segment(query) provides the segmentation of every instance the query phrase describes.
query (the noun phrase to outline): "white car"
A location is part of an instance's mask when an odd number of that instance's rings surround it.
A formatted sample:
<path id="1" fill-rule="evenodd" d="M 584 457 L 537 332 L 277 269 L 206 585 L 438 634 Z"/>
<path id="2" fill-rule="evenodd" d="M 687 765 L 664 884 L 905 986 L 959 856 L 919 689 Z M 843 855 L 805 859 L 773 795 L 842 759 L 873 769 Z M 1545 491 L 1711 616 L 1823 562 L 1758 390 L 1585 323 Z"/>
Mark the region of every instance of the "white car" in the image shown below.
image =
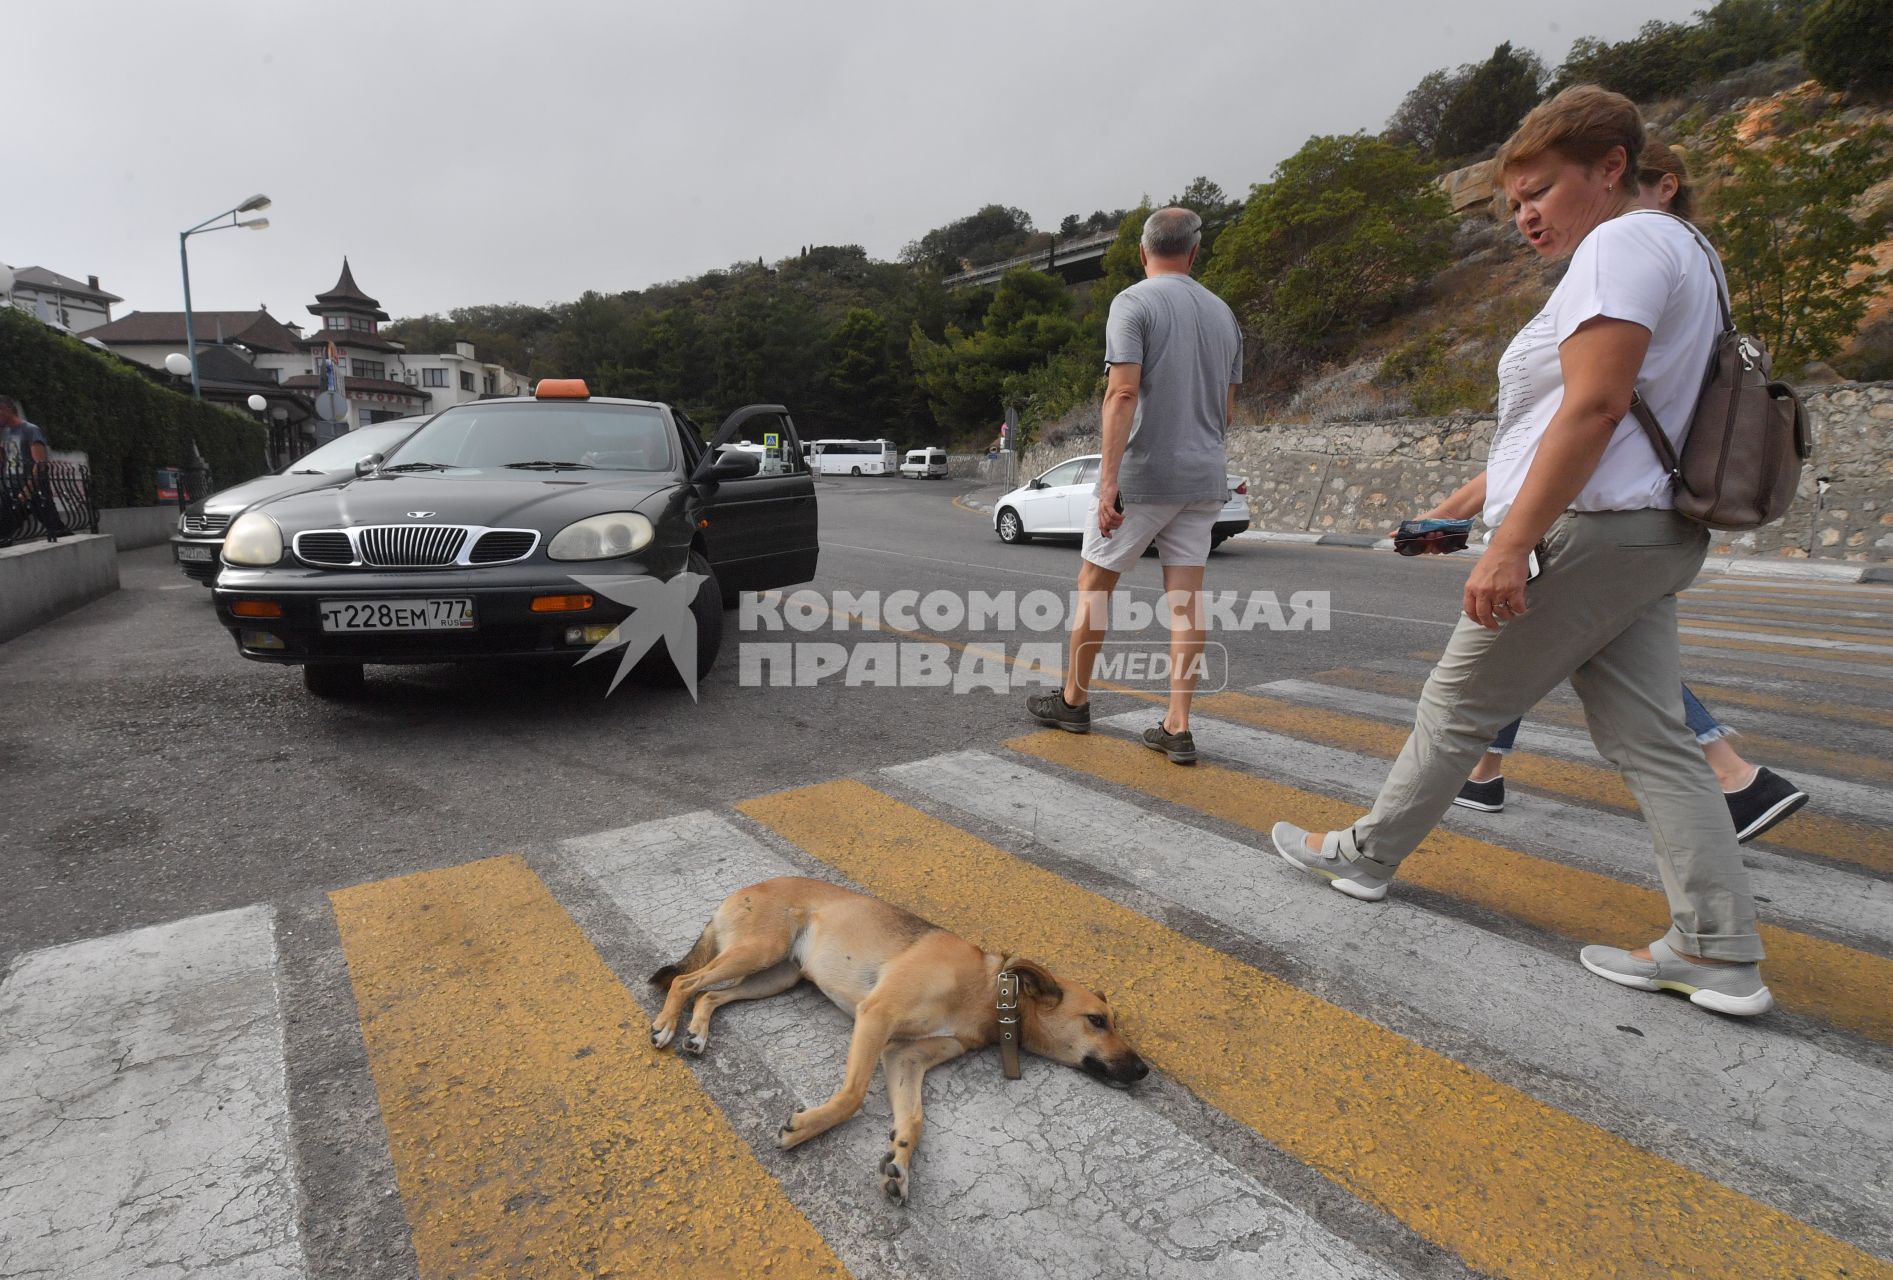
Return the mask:
<path id="1" fill-rule="evenodd" d="M 994 504 L 994 528 L 1003 543 L 1018 544 L 1036 537 L 1082 538 L 1102 456 L 1094 454 L 1072 459 L 1056 465 L 1023 486 L 1004 495 Z M 1212 529 L 1211 544 L 1213 548 L 1232 535 L 1250 528 L 1246 478 L 1228 474 L 1226 502 Z"/>
<path id="2" fill-rule="evenodd" d="M 946 478 L 948 474 L 948 456 L 945 450 L 937 448 L 925 448 L 907 451 L 898 470 L 903 477 L 927 479 L 932 478 Z"/>

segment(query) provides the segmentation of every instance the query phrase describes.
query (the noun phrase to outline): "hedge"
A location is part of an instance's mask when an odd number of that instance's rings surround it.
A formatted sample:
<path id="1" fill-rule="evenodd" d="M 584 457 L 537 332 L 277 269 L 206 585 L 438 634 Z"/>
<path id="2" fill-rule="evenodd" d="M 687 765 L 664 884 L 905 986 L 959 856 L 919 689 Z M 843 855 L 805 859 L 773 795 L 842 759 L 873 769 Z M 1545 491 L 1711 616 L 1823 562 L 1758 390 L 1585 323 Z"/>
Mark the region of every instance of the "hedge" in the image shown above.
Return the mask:
<path id="1" fill-rule="evenodd" d="M 157 505 L 155 470 L 161 467 L 189 464 L 193 441 L 210 466 L 219 489 L 253 477 L 265 470 L 266 431 L 263 425 L 237 412 L 168 390 L 139 366 L 61 334 L 13 307 L 0 306 L 0 394 L 20 400 L 24 416 L 43 429 L 53 450 L 82 450 L 88 453 L 100 507 Z"/>

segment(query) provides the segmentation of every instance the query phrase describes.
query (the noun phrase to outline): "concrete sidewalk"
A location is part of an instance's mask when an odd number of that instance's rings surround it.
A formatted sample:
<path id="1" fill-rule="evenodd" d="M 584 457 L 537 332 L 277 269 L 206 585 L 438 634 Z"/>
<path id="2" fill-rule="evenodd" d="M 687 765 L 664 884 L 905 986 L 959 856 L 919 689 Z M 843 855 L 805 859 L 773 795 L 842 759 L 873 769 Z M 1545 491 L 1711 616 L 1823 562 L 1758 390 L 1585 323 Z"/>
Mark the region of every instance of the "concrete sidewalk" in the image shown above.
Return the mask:
<path id="1" fill-rule="evenodd" d="M 1711 556 L 1704 562 L 1703 571 L 1731 575 L 1858 583 L 1893 583 L 1893 564 L 1770 557 Z M 1229 541 L 1286 543 L 1361 549 L 1390 550 L 1393 540 L 1369 534 L 1297 532 L 1253 529 L 1233 536 Z M 990 514 L 996 501 L 1009 491 L 1004 485 L 988 485 L 961 495 L 956 501 L 962 506 Z M 1478 550 L 1472 548 L 1454 555 L 1463 559 L 1477 559 Z"/>

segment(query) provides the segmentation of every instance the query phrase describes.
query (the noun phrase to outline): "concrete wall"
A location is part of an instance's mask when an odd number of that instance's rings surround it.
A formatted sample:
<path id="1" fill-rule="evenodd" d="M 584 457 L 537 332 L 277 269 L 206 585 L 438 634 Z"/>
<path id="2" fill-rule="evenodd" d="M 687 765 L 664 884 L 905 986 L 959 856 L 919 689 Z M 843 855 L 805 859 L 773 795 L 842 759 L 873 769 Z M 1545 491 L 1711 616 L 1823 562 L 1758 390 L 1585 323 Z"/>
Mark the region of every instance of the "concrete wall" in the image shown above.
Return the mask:
<path id="1" fill-rule="evenodd" d="M 100 532 L 113 537 L 119 550 L 124 550 L 152 546 L 166 542 L 176 530 L 180 510 L 174 503 L 160 506 L 106 509 L 100 511 Z"/>
<path id="2" fill-rule="evenodd" d="M 1357 423 L 1283 423 L 1235 428 L 1228 441 L 1229 471 L 1248 477 L 1255 528 L 1288 532 L 1384 534 L 1402 519 L 1431 507 L 1482 469 L 1495 422 L 1489 418 L 1446 418 Z M 1781 522 L 1755 532 L 1716 535 L 1711 554 L 1887 562 L 1893 559 L 1893 382 L 1804 388 L 1815 445 L 1795 505 Z M 1032 476 L 1063 459 L 1099 450 L 1096 437 L 1074 437 L 1053 448 L 1033 447 L 1020 462 L 1019 475 Z M 1824 500 L 1817 492 L 1816 477 L 1831 480 Z"/>
<path id="3" fill-rule="evenodd" d="M 0 642 L 4 642 L 84 604 L 118 590 L 119 582 L 116 548 L 112 537 L 85 534 L 66 537 L 54 543 L 39 541 L 0 549 Z"/>

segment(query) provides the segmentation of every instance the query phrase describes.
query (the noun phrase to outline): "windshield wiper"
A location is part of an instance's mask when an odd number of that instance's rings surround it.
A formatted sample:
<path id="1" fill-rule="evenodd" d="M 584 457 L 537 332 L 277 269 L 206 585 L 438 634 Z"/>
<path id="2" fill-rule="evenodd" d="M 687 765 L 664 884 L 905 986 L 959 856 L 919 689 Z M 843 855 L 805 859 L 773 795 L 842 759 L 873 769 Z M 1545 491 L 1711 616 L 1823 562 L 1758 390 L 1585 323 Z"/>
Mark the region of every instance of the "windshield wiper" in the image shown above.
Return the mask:
<path id="1" fill-rule="evenodd" d="M 411 462 L 393 466 L 381 467 L 381 471 L 394 472 L 451 469 L 449 465 L 430 462 Z"/>
<path id="2" fill-rule="evenodd" d="M 567 461 L 535 460 L 502 464 L 503 468 L 514 469 L 596 469 L 589 464 Z"/>

